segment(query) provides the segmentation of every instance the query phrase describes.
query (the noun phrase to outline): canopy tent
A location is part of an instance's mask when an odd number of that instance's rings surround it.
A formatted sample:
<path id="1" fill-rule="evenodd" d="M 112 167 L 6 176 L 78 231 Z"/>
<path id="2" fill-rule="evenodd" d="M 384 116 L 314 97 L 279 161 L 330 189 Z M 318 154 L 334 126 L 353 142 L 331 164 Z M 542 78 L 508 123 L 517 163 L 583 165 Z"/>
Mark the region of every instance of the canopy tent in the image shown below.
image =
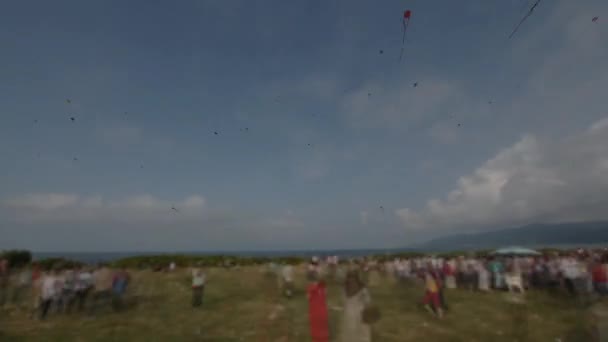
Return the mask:
<path id="1" fill-rule="evenodd" d="M 491 253 L 493 255 L 505 255 L 526 256 L 530 256 L 541 255 L 541 253 L 537 251 L 527 248 L 513 246 L 515 247 L 509 247 L 501 248 Z"/>

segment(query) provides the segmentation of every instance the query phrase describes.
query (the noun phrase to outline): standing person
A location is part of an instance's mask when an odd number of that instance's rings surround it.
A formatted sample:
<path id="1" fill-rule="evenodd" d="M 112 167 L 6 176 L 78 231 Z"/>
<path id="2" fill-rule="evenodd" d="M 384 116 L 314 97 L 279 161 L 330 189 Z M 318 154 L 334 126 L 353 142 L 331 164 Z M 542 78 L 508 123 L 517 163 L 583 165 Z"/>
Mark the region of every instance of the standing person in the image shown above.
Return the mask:
<path id="1" fill-rule="evenodd" d="M 479 260 L 477 263 L 478 285 L 479 290 L 482 291 L 489 291 L 490 289 L 490 274 L 486 267 L 486 264 L 484 260 Z"/>
<path id="2" fill-rule="evenodd" d="M 89 293 L 93 285 L 93 280 L 91 272 L 87 268 L 83 268 L 78 271 L 77 276 L 75 287 L 75 299 L 77 306 L 78 311 L 83 311 L 86 300 Z"/>
<path id="3" fill-rule="evenodd" d="M 75 269 L 69 268 L 64 271 L 64 281 L 62 293 L 62 298 L 61 303 L 62 301 L 63 310 L 67 313 L 71 312 L 71 309 L 74 303 L 76 298 L 75 289 L 77 281 L 77 277 L 78 275 Z"/>
<path id="4" fill-rule="evenodd" d="M 202 270 L 195 268 L 192 272 L 192 291 L 193 289 L 192 306 L 194 307 L 198 307 L 202 305 L 202 302 L 204 293 L 204 289 L 206 281 L 206 277 Z"/>
<path id="5" fill-rule="evenodd" d="M 577 281 L 580 276 L 580 269 L 579 263 L 575 256 L 571 256 L 562 258 L 560 265 L 561 272 L 564 279 L 564 284 L 569 294 L 573 296 L 579 292 L 577 288 Z"/>
<path id="6" fill-rule="evenodd" d="M 608 295 L 608 275 L 606 265 L 606 263 L 608 260 L 606 255 L 602 255 L 600 260 L 594 263 L 592 270 L 592 277 L 593 287 L 595 291 L 599 294 L 603 296 Z"/>
<path id="7" fill-rule="evenodd" d="M 432 313 L 436 314 L 438 318 L 443 318 L 443 311 L 441 302 L 440 289 L 441 284 L 440 283 L 439 278 L 432 268 L 430 263 L 424 273 L 425 287 L 425 295 L 423 299 L 424 304 L 426 309 Z"/>
<path id="8" fill-rule="evenodd" d="M 445 278 L 445 284 L 446 288 L 451 289 L 452 289 L 456 288 L 455 271 L 455 264 L 454 264 L 452 259 L 449 259 L 444 262 L 443 269 L 443 274 Z"/>
<path id="9" fill-rule="evenodd" d="M 35 318 L 39 311 L 39 307 L 41 303 L 42 293 L 42 281 L 43 275 L 39 265 L 35 262 L 32 266 L 32 275 L 31 298 L 31 318 Z"/>
<path id="10" fill-rule="evenodd" d="M 281 271 L 282 287 L 283 294 L 288 298 L 292 298 L 291 297 L 293 294 L 294 287 L 293 280 L 293 266 L 289 265 L 290 264 L 286 264 L 282 267 Z"/>
<path id="11" fill-rule="evenodd" d="M 364 311 L 371 303 L 371 298 L 369 292 L 365 287 L 357 271 L 350 271 L 346 277 L 344 293 L 344 309 L 341 323 L 340 342 L 371 342 L 371 327 L 368 322 L 364 322 Z"/>
<path id="12" fill-rule="evenodd" d="M 115 273 L 112 280 L 113 307 L 114 311 L 119 311 L 123 309 L 124 305 L 124 295 L 130 280 L 130 276 L 125 267 Z"/>
<path id="13" fill-rule="evenodd" d="M 490 265 L 491 271 L 492 272 L 493 284 L 494 289 L 500 289 L 504 287 L 504 279 L 503 275 L 504 271 L 504 266 L 501 260 L 497 258 L 492 261 Z"/>
<path id="14" fill-rule="evenodd" d="M 320 275 L 320 271 L 319 258 L 315 256 L 311 258 L 311 260 L 307 267 L 307 278 L 309 281 L 313 281 L 319 277 Z"/>
<path id="15" fill-rule="evenodd" d="M 53 310 L 57 313 L 63 312 L 64 304 L 63 290 L 65 282 L 65 276 L 57 266 L 54 276 L 55 280 L 54 284 L 55 290 L 54 297 L 52 302 Z"/>
<path id="16" fill-rule="evenodd" d="M 309 321 L 311 338 L 313 342 L 328 342 L 329 338 L 328 317 L 326 299 L 326 287 L 323 281 L 310 283 L 307 289 L 307 295 L 309 303 Z"/>
<path id="17" fill-rule="evenodd" d="M 95 313 L 101 303 L 107 303 L 110 298 L 111 298 L 112 292 L 113 279 L 111 270 L 104 265 L 100 265 L 93 273 L 93 284 L 92 302 L 89 311 L 91 314 Z"/>
<path id="18" fill-rule="evenodd" d="M 39 308 L 40 309 L 39 316 L 40 319 L 45 319 L 50 308 L 52 303 L 56 296 L 56 283 L 57 281 L 55 271 L 50 271 L 43 275 L 41 279 L 41 291 L 39 301 L 40 301 Z"/>

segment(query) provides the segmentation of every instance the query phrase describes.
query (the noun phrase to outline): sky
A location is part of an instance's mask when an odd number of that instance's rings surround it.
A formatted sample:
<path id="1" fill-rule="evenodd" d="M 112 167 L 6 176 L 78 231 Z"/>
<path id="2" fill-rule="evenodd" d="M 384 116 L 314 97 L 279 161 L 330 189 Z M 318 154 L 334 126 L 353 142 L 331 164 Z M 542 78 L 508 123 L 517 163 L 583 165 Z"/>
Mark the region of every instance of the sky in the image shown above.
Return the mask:
<path id="1" fill-rule="evenodd" d="M 608 43 L 608 1 L 542 1 L 511 39 L 507 36 L 532 5 L 532 0 L 492 1 L 265 1 L 102 1 L 90 2 L 59 0 L 51 3 L 25 0 L 6 4 L 0 14 L 0 123 L 0 249 L 25 248 L 37 251 L 140 251 L 383 248 L 402 247 L 439 236 L 513 227 L 530 223 L 608 220 Z M 403 10 L 412 10 L 401 60 Z"/>

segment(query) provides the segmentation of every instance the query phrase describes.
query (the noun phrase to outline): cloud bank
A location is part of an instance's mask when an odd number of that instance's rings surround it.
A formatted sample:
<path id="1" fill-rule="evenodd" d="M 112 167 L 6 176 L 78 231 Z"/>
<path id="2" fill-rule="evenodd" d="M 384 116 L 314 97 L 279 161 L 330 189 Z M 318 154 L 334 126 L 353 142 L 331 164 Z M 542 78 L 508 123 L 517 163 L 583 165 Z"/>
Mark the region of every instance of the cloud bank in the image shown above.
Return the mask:
<path id="1" fill-rule="evenodd" d="M 560 140 L 542 140 L 530 135 L 525 136 L 511 147 L 505 149 L 479 167 L 471 174 L 460 178 L 456 187 L 442 199 L 431 199 L 422 210 L 415 210 L 408 208 L 399 209 L 395 212 L 407 229 L 416 230 L 443 231 L 454 229 L 472 230 L 523 224 L 538 221 L 575 221 L 608 219 L 608 154 L 608 117 L 595 123 L 585 131 Z"/>

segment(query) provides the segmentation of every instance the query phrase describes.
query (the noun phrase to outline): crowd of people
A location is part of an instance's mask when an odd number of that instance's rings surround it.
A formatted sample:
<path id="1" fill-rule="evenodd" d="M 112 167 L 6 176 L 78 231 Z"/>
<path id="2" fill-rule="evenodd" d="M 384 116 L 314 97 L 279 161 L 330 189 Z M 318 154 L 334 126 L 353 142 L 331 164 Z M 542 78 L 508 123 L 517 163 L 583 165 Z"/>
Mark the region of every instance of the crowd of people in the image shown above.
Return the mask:
<path id="1" fill-rule="evenodd" d="M 119 311 L 123 309 L 125 293 L 130 280 L 130 276 L 126 269 L 113 270 L 103 265 L 96 267 L 75 267 L 55 268 L 44 272 L 35 264 L 10 272 L 7 261 L 2 259 L 0 270 L 0 307 L 11 302 L 16 305 L 24 306 L 24 301 L 31 309 L 32 316 L 41 319 L 45 319 L 49 313 L 62 314 L 69 314 L 75 311 L 94 314 L 98 308 L 106 303 L 111 303 L 112 310 Z M 8 286 L 12 272 L 12 286 Z M 33 301 L 30 306 L 27 302 L 30 297 Z"/>
<path id="2" fill-rule="evenodd" d="M 573 296 L 608 295 L 608 254 L 580 250 L 570 253 L 522 256 L 492 256 L 484 257 L 462 256 L 450 258 L 434 257 L 396 258 L 392 260 L 368 258 L 350 259 L 341 262 L 336 255 L 323 259 L 315 257 L 306 265 L 307 293 L 311 334 L 313 341 L 328 341 L 327 283 L 331 279 L 343 286 L 343 303 L 340 335 L 343 342 L 371 341 L 371 325 L 380 318 L 380 310 L 373 305 L 371 293 L 368 289 L 370 275 L 375 274 L 391 278 L 396 282 L 411 282 L 421 284 L 424 289 L 421 302 L 434 315 L 441 319 L 448 309 L 445 290 L 459 288 L 471 291 L 487 292 L 495 290 L 504 290 L 522 294 L 531 289 L 565 292 Z M 0 260 L 0 308 L 5 302 L 23 303 L 25 298 L 33 298 L 32 315 L 44 320 L 50 313 L 68 314 L 74 311 L 93 314 L 106 302 L 115 312 L 124 309 L 124 296 L 131 278 L 126 269 L 114 269 L 101 265 L 97 267 L 77 267 L 55 268 L 49 271 L 42 271 L 34 264 L 10 272 L 7 260 Z M 271 272 L 277 276 L 277 286 L 286 297 L 292 298 L 295 288 L 295 268 L 291 264 L 268 264 Z M 200 307 L 203 303 L 203 295 L 207 280 L 205 273 L 199 268 L 192 268 L 191 273 L 192 307 Z M 176 265 L 172 262 L 167 271 L 176 271 Z"/>

